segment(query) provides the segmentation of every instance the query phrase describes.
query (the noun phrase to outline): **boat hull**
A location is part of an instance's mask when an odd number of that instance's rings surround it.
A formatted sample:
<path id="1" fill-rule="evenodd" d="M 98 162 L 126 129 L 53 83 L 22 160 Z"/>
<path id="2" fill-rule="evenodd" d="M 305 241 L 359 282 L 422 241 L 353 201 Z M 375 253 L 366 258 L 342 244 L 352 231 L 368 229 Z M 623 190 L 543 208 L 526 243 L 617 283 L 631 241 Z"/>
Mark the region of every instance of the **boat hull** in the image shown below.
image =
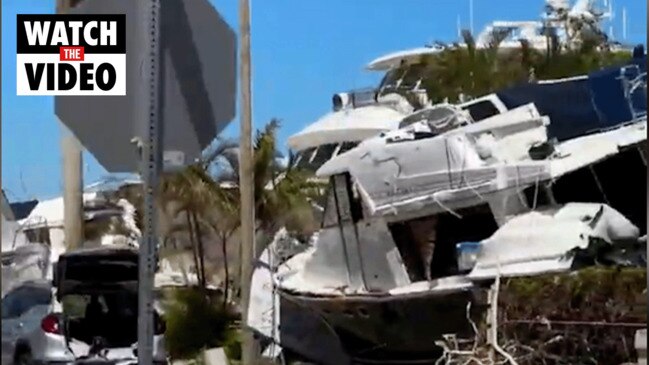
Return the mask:
<path id="1" fill-rule="evenodd" d="M 319 297 L 282 291 L 280 309 L 289 308 L 293 311 L 301 309 L 312 313 L 320 318 L 337 338 L 343 351 L 355 362 L 373 362 L 379 360 L 391 363 L 404 363 L 436 358 L 440 353 L 440 348 L 435 345 L 435 341 L 441 339 L 444 334 L 455 334 L 459 337 L 473 338 L 474 334 L 470 323 L 467 319 L 467 305 L 471 302 L 471 319 L 477 322 L 487 307 L 487 288 L 472 288 L 458 291 L 442 293 L 431 291 L 398 295 L 373 295 L 334 297 Z M 289 335 L 284 327 L 281 336 Z"/>

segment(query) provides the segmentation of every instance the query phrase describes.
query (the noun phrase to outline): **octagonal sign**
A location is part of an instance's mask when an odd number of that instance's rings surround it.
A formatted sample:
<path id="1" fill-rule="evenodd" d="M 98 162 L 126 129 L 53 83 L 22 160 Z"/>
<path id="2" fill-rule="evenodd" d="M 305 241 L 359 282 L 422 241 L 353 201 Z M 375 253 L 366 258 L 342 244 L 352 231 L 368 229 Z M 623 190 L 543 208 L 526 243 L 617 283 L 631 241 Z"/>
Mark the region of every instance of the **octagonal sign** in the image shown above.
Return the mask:
<path id="1" fill-rule="evenodd" d="M 236 99 L 236 37 L 233 31 L 207 0 L 163 0 L 161 4 L 161 36 L 164 68 L 163 109 L 161 121 L 164 125 L 164 150 L 182 152 L 186 159 L 195 159 L 230 122 L 234 118 Z M 126 14 L 126 96 L 55 96 L 55 112 L 58 117 L 109 172 L 138 172 L 139 160 L 136 148 L 131 141 L 136 137 L 143 137 L 144 121 L 136 120 L 136 84 L 141 81 L 141 69 L 147 46 L 138 44 L 135 34 L 136 0 L 85 0 L 69 12 L 80 14 Z"/>

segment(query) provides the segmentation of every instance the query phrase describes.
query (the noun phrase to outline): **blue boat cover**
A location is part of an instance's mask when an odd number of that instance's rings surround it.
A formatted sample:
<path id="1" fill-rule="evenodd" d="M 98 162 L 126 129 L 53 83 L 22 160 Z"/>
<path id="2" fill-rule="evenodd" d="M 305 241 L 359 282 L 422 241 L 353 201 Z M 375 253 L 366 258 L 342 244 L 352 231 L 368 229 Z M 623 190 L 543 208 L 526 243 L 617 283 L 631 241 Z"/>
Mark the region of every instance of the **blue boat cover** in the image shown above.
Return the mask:
<path id="1" fill-rule="evenodd" d="M 496 93 L 508 109 L 521 106 L 530 103 L 534 103 L 541 114 L 549 117 L 548 137 L 562 141 L 586 134 L 608 129 L 629 122 L 639 115 L 646 114 L 647 107 L 646 94 L 646 77 L 647 59 L 646 55 L 633 59 L 621 66 L 609 67 L 592 73 L 582 78 L 574 78 L 563 81 L 547 83 L 528 83 L 505 89 Z M 628 95 L 633 82 L 642 79 L 645 86 Z"/>

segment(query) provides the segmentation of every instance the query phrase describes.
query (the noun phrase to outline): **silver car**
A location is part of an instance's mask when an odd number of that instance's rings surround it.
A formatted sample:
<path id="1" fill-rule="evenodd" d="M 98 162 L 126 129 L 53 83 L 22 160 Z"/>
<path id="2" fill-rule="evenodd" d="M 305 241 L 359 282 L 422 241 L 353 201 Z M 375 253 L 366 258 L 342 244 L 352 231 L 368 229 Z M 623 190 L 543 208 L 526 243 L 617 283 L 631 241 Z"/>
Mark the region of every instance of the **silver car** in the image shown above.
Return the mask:
<path id="1" fill-rule="evenodd" d="M 54 269 L 54 280 L 50 282 L 44 280 L 25 282 L 14 288 L 2 298 L 2 365 L 15 364 L 79 364 L 92 361 L 113 364 L 137 364 L 137 301 L 138 255 L 136 250 L 127 247 L 103 246 L 98 248 L 79 250 L 61 255 Z M 167 364 L 167 358 L 164 343 L 164 320 L 156 313 L 156 335 L 154 341 L 154 361 L 159 364 Z"/>

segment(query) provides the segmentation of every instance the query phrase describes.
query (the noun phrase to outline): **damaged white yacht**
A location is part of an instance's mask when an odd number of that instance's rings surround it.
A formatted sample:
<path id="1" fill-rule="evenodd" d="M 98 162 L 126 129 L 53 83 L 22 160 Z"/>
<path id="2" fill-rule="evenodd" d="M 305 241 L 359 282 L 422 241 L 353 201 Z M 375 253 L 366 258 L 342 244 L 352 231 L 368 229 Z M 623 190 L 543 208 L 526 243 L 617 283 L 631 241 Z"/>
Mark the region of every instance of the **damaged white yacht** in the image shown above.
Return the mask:
<path id="1" fill-rule="evenodd" d="M 378 87 L 336 93 L 332 98 L 333 110 L 299 132 L 289 137 L 288 146 L 297 153 L 296 163 L 299 167 L 315 171 L 328 160 L 353 148 L 361 142 L 382 132 L 398 128 L 399 121 L 416 109 L 429 103 L 424 89 L 420 87 L 422 66 L 421 57 L 442 51 L 440 47 L 423 47 L 403 52 L 392 53 L 373 60 L 366 66 L 367 70 L 385 73 Z"/>
<path id="2" fill-rule="evenodd" d="M 330 190 L 321 230 L 313 247 L 293 257 L 278 268 L 273 278 L 279 297 L 279 313 L 274 322 L 282 325 L 276 340 L 287 348 L 321 364 L 386 361 L 394 363 L 432 359 L 438 353 L 433 341 L 446 333 L 462 334 L 470 330 L 465 311 L 470 302 L 473 315 L 480 315 L 486 303 L 486 286 L 497 276 L 521 276 L 568 271 L 595 264 L 645 264 L 646 256 L 636 255 L 646 243 L 646 54 L 625 65 L 606 69 L 582 77 L 521 85 L 496 93 L 510 111 L 472 124 L 461 123 L 461 115 L 447 114 L 422 120 L 362 142 L 359 146 L 330 160 L 319 169 L 317 175 L 330 178 Z M 539 115 L 521 115 L 520 107 L 535 108 Z"/>
<path id="3" fill-rule="evenodd" d="M 408 123 L 426 116 L 439 107 L 451 107 L 445 103 L 433 105 L 422 86 L 422 77 L 425 73 L 425 64 L 423 58 L 437 54 L 444 50 L 445 46 L 433 45 L 394 52 L 377 58 L 366 65 L 366 69 L 385 73 L 377 88 L 360 89 L 334 95 L 332 99 L 333 110 L 288 139 L 288 145 L 297 155 L 295 162 L 296 166 L 314 172 L 329 160 L 354 148 L 362 141 L 384 132 L 395 130 Z M 509 109 L 494 93 L 461 103 L 453 107 L 467 112 L 472 123 L 499 114 L 507 112 Z"/>

